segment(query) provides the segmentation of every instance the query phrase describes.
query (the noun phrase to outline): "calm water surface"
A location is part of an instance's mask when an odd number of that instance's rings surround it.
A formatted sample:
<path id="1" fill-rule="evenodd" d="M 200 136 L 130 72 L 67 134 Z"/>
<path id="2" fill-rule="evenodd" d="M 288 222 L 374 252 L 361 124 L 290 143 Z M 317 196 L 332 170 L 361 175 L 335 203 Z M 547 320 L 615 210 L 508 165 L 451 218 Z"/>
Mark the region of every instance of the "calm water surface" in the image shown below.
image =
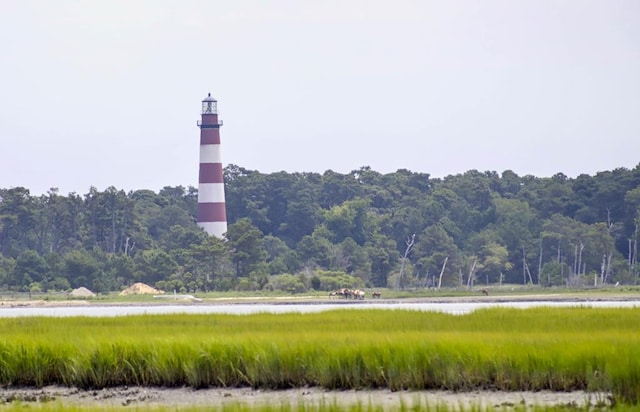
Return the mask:
<path id="1" fill-rule="evenodd" d="M 55 317 L 85 316 L 98 317 L 108 317 L 147 314 L 174 314 L 178 313 L 193 314 L 234 314 L 239 315 L 257 313 L 312 313 L 330 310 L 343 309 L 373 309 L 431 311 L 453 314 L 466 314 L 478 309 L 494 307 L 527 308 L 544 306 L 551 307 L 574 307 L 578 306 L 614 308 L 640 307 L 640 302 L 636 301 L 553 302 L 534 301 L 530 302 L 518 301 L 520 302 L 499 302 L 427 303 L 378 303 L 342 304 L 260 304 L 194 305 L 109 306 L 61 307 L 24 307 L 0 308 L 0 317 L 50 316 Z"/>

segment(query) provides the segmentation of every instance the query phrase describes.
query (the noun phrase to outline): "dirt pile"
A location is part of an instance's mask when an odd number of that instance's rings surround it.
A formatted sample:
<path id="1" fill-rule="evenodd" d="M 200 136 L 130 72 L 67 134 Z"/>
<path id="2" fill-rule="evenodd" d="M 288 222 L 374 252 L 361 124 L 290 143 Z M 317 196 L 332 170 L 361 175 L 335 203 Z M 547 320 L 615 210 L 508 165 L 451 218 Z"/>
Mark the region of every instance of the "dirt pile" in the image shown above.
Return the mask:
<path id="1" fill-rule="evenodd" d="M 78 287 L 80 288 L 73 289 L 70 293 L 69 295 L 73 297 L 92 297 L 96 296 L 96 294 L 90 290 L 85 287 Z"/>
<path id="2" fill-rule="evenodd" d="M 164 292 L 143 283 L 139 282 L 134 284 L 128 288 L 122 291 L 119 295 L 124 296 L 128 295 L 151 294 L 164 294 Z"/>

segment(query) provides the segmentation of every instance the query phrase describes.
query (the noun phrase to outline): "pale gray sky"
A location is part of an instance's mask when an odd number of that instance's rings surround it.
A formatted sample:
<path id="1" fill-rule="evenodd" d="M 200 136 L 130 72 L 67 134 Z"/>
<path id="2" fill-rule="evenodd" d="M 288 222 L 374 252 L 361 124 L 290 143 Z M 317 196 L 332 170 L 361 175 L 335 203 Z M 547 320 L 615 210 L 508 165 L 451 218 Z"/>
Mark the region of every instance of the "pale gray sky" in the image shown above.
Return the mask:
<path id="1" fill-rule="evenodd" d="M 383 174 L 403 168 L 440 177 L 473 169 L 547 176 L 562 172 L 572 177 L 620 167 L 634 168 L 640 161 L 640 2 L 636 0 L 486 0 L 396 1 L 174 0 L 0 0 L 0 187 L 27 186 L 35 195 L 57 186 L 62 193 L 87 193 L 90 186 L 157 190 L 167 185 L 198 186 L 199 104 L 209 91 L 219 101 L 223 161 L 267 173 L 278 171 L 348 172 L 366 165 Z"/>

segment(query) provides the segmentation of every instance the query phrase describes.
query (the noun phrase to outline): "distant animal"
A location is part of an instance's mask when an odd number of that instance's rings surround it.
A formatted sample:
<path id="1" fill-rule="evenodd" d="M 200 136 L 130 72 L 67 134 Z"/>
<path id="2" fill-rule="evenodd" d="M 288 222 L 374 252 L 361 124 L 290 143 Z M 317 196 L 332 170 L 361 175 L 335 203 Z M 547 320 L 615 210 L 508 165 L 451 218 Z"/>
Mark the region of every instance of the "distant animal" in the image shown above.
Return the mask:
<path id="1" fill-rule="evenodd" d="M 358 289 L 354 291 L 353 292 L 353 298 L 355 299 L 364 300 L 365 298 L 365 292 L 362 290 L 358 290 Z"/>
<path id="2" fill-rule="evenodd" d="M 379 298 L 377 299 L 381 298 L 381 293 L 377 291 L 376 292 L 372 292 L 372 298 Z"/>
<path id="3" fill-rule="evenodd" d="M 481 292 L 484 296 L 488 296 L 489 294 L 487 289 L 482 289 Z"/>
<path id="4" fill-rule="evenodd" d="M 345 288 L 342 288 L 335 292 L 334 292 L 336 296 L 337 296 L 340 298 L 347 298 L 349 297 L 351 292 L 350 290 Z"/>

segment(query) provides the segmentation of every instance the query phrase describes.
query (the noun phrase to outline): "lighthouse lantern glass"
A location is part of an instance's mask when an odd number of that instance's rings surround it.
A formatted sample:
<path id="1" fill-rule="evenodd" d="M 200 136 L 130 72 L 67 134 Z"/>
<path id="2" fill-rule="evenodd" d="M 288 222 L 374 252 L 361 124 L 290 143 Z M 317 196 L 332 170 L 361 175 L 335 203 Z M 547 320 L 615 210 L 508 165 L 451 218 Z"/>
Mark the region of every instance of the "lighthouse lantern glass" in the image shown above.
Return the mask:
<path id="1" fill-rule="evenodd" d="M 202 114 L 216 114 L 217 112 L 217 101 L 213 100 L 206 100 L 202 102 Z"/>

